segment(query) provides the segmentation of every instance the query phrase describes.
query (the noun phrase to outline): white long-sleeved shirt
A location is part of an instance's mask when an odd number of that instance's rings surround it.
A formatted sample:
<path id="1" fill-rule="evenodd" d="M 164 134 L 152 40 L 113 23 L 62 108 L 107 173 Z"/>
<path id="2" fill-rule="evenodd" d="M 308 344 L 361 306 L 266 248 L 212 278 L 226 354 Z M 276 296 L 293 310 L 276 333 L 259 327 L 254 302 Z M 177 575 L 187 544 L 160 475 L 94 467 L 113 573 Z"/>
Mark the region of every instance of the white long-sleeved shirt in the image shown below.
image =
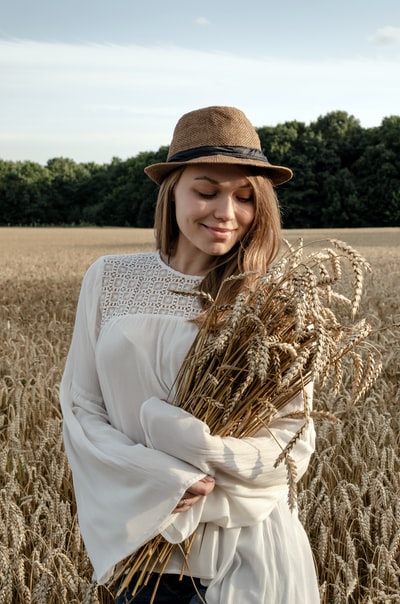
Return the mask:
<path id="1" fill-rule="evenodd" d="M 274 463 L 282 449 L 298 430 L 303 420 L 276 416 L 270 427 L 249 439 L 211 436 L 206 425 L 181 409 L 164 402 L 170 398 L 177 373 L 198 329 L 191 320 L 200 311 L 195 297 L 178 295 L 175 291 L 196 289 L 202 278 L 180 274 L 164 264 L 158 252 L 149 253 L 101 257 L 88 269 L 82 285 L 73 336 L 61 386 L 60 396 L 64 420 L 64 441 L 73 476 L 81 532 L 94 569 L 94 578 L 101 584 L 109 579 L 116 564 L 160 532 L 170 542 L 180 542 L 197 530 L 187 569 L 207 586 L 207 604 L 318 604 L 319 596 L 310 546 L 296 512 L 290 512 L 287 503 L 287 478 L 284 463 L 274 469 Z M 208 473 L 216 478 L 216 489 L 185 513 L 173 514 L 173 510 L 187 488 Z M 311 422 L 292 452 L 300 478 L 306 470 L 314 447 L 314 430 Z M 177 555 L 167 567 L 167 572 L 181 572 L 181 561 Z M 299 395 L 285 411 L 301 409 L 303 400 Z"/>

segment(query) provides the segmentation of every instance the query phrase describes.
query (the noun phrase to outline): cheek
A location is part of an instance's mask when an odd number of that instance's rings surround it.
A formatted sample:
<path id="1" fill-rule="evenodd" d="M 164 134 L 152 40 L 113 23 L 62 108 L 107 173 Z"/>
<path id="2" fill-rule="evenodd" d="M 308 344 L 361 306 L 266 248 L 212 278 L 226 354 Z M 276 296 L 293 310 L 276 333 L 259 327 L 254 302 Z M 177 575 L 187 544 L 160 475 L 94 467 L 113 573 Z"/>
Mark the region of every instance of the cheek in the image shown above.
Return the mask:
<path id="1" fill-rule="evenodd" d="M 249 205 L 242 208 L 241 209 L 238 218 L 243 227 L 249 227 L 252 223 L 254 219 L 255 215 L 255 209 L 254 205 Z"/>
<path id="2" fill-rule="evenodd" d="M 186 214 L 184 205 L 180 203 L 175 201 L 174 204 L 174 208 L 175 218 L 178 225 L 182 223 L 185 219 L 185 214 Z"/>

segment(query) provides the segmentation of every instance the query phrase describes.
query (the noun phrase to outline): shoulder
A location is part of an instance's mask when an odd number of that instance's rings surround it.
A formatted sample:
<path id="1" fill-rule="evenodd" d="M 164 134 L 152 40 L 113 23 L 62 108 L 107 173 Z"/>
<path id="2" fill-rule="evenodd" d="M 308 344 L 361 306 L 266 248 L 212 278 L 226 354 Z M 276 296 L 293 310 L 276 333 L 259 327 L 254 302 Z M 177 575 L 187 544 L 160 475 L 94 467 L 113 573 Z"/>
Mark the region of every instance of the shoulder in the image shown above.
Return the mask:
<path id="1" fill-rule="evenodd" d="M 99 260 L 102 265 L 103 274 L 104 278 L 110 278 L 113 276 L 117 276 L 121 278 L 128 278 L 134 275 L 140 275 L 149 271 L 153 272 L 159 265 L 159 255 L 157 251 L 148 252 L 102 256 Z"/>
<path id="2" fill-rule="evenodd" d="M 120 297 L 125 298 L 129 292 L 137 288 L 147 275 L 156 273 L 157 266 L 159 266 L 159 255 L 157 251 L 150 252 L 127 254 L 103 255 L 98 258 L 90 265 L 85 274 L 82 283 L 80 296 L 90 305 L 100 304 L 102 306 L 106 305 L 110 299 L 114 300 Z"/>
<path id="3" fill-rule="evenodd" d="M 87 268 L 82 281 L 81 291 L 85 292 L 91 291 L 99 293 L 106 284 L 114 283 L 119 280 L 124 280 L 136 275 L 141 275 L 146 269 L 153 272 L 158 263 L 158 252 L 151 252 L 127 254 L 103 255 L 98 258 Z"/>
<path id="4" fill-rule="evenodd" d="M 93 263 L 89 270 L 96 274 L 95 278 L 105 296 L 107 291 L 110 295 L 114 296 L 118 293 L 124 296 L 130 291 L 139 286 L 145 281 L 158 278 L 161 271 L 161 263 L 158 251 L 139 253 L 111 255 L 103 256 Z"/>
<path id="5" fill-rule="evenodd" d="M 115 272 L 123 273 L 136 268 L 154 267 L 154 265 L 158 265 L 158 252 L 154 251 L 149 252 L 126 254 L 105 255 L 98 258 L 88 268 L 86 275 L 103 275 Z"/>

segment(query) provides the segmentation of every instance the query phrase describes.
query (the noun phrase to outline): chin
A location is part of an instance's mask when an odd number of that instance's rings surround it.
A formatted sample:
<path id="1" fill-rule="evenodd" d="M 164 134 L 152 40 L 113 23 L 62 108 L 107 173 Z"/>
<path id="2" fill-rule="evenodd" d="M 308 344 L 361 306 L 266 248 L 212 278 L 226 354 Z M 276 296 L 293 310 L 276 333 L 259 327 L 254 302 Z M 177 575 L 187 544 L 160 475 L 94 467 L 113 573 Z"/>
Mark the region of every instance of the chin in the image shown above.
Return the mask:
<path id="1" fill-rule="evenodd" d="M 220 247 L 211 252 L 210 253 L 211 256 L 216 256 L 218 257 L 223 256 L 227 254 L 232 250 L 233 246 L 226 246 L 228 247 L 224 247 L 223 249 Z"/>

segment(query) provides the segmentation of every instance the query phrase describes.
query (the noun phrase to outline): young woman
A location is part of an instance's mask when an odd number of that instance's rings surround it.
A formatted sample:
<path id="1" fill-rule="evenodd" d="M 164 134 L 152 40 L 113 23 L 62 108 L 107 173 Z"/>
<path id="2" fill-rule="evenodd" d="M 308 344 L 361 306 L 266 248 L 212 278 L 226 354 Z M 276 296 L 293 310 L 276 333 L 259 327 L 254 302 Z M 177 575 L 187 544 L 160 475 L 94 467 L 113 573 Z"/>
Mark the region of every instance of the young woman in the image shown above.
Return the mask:
<path id="1" fill-rule="evenodd" d="M 159 533 L 171 543 L 179 543 L 196 532 L 183 579 L 179 580 L 183 560 L 174 555 L 162 575 L 155 602 L 226 604 L 318 604 L 319 595 L 310 545 L 296 513 L 288 509 L 285 465 L 273 468 L 281 449 L 301 426 L 303 420 L 276 416 L 270 427 L 251 438 L 213 437 L 204 423 L 172 404 L 174 380 L 207 309 L 202 299 L 178 293 L 182 290 L 200 289 L 214 296 L 225 277 L 256 269 L 265 271 L 277 256 L 281 240 L 279 210 L 274 187 L 292 177 L 289 168 L 272 165 L 263 154 L 256 131 L 242 112 L 232 107 L 208 107 L 185 114 L 176 125 L 167 162 L 146 167 L 146 174 L 160 185 L 155 221 L 156 250 L 152 252 L 101 257 L 89 268 L 82 285 L 73 337 L 61 387 L 65 445 L 72 471 L 81 532 L 99 584 L 109 581 L 115 565 Z M 314 433 L 311 423 L 292 451 L 300 478 L 307 468 L 314 446 Z M 150 583 L 131 599 L 133 584 L 118 597 L 118 604 L 150 602 L 157 572 Z M 233 301 L 243 280 L 228 280 L 223 294 L 226 304 Z M 301 395 L 284 410 L 302 408 Z"/>

